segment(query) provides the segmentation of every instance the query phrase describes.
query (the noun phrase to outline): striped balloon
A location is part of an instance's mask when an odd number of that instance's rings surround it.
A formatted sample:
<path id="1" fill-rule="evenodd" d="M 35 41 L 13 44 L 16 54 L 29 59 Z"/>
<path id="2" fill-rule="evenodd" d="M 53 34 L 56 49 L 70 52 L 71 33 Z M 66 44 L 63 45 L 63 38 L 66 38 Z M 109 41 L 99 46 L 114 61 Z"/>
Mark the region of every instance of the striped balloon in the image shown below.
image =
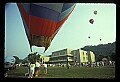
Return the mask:
<path id="1" fill-rule="evenodd" d="M 50 45 L 51 42 L 63 24 L 69 16 L 75 7 L 76 4 L 74 3 L 17 3 L 18 8 L 20 12 L 23 22 L 25 30 L 30 46 L 30 47 L 34 45 L 40 47 L 45 47 L 45 51 L 47 50 Z"/>

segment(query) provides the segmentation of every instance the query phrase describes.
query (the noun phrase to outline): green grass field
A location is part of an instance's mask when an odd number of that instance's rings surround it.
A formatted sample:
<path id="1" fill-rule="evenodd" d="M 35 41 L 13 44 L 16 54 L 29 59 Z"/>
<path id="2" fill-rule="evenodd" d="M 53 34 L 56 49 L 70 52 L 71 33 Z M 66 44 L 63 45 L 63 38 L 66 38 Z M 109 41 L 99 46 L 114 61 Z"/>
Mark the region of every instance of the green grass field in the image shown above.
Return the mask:
<path id="1" fill-rule="evenodd" d="M 44 75 L 43 68 L 41 68 L 41 73 L 38 78 L 98 78 L 103 79 L 101 78 L 108 79 L 115 78 L 115 67 L 110 67 L 111 66 L 107 67 L 70 67 L 70 69 L 68 69 L 65 67 L 48 67 L 48 74 L 46 75 Z M 13 70 L 8 71 L 8 77 L 13 78 L 27 78 L 27 76 L 25 76 L 25 74 L 27 71 L 27 67 L 21 67 L 17 68 Z M 35 78 L 37 77 L 32 77 Z"/>

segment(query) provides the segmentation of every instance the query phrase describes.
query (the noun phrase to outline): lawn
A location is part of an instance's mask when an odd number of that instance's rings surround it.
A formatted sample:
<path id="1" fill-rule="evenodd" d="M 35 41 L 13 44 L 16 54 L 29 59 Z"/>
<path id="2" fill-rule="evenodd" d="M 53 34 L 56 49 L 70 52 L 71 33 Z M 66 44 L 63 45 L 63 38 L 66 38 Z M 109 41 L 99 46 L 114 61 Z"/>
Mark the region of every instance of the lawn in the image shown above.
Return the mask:
<path id="1" fill-rule="evenodd" d="M 48 67 L 48 74 L 46 75 L 44 75 L 43 68 L 41 68 L 41 73 L 38 78 L 101 78 L 99 79 L 103 78 L 108 79 L 115 78 L 115 67 L 109 67 L 111 66 L 107 67 L 109 66 L 105 67 L 71 67 L 68 69 L 65 67 Z M 8 71 L 8 77 L 13 78 L 27 78 L 27 76 L 25 76 L 25 74 L 27 71 L 27 67 L 21 67 L 17 68 L 13 70 Z M 37 77 L 32 77 L 35 78 Z"/>

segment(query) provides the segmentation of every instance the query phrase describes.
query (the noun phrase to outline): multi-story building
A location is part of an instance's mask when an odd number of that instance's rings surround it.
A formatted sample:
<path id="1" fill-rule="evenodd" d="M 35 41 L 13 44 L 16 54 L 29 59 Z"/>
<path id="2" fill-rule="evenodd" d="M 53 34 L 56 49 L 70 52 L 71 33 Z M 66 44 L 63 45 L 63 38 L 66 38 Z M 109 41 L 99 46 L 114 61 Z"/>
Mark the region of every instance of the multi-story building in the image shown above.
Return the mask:
<path id="1" fill-rule="evenodd" d="M 50 56 L 49 63 L 50 63 L 58 65 L 59 63 L 59 65 L 63 64 L 67 64 L 68 66 L 68 64 L 73 65 L 77 65 L 81 66 L 79 65 L 86 63 L 84 64 L 89 63 L 95 62 L 95 54 L 91 51 L 87 51 L 79 49 L 75 50 L 70 49 L 66 48 L 68 49 L 59 50 L 54 52 L 52 52 L 51 58 Z"/>
<path id="2" fill-rule="evenodd" d="M 65 64 L 70 63 L 68 64 L 73 63 L 74 59 L 73 60 L 73 55 L 71 53 L 72 50 L 67 48 L 67 49 L 60 50 L 58 51 L 52 52 L 52 56 L 50 57 L 50 61 L 49 62 L 53 64 Z"/>

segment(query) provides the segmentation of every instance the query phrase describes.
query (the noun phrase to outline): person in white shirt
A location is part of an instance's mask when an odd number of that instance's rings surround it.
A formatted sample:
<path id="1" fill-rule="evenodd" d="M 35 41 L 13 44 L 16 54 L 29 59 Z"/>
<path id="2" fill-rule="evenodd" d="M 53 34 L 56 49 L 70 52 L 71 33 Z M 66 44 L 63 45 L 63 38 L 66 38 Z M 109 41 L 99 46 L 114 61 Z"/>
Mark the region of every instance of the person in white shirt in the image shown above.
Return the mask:
<path id="1" fill-rule="evenodd" d="M 45 63 L 43 64 L 44 68 L 44 74 L 47 74 L 47 64 Z"/>
<path id="2" fill-rule="evenodd" d="M 36 64 L 32 63 L 30 65 L 30 70 L 29 77 L 27 78 L 32 78 L 35 71 L 35 65 Z"/>
<path id="3" fill-rule="evenodd" d="M 38 60 L 36 60 L 35 67 L 35 74 L 37 78 L 40 73 L 40 64 Z"/>

